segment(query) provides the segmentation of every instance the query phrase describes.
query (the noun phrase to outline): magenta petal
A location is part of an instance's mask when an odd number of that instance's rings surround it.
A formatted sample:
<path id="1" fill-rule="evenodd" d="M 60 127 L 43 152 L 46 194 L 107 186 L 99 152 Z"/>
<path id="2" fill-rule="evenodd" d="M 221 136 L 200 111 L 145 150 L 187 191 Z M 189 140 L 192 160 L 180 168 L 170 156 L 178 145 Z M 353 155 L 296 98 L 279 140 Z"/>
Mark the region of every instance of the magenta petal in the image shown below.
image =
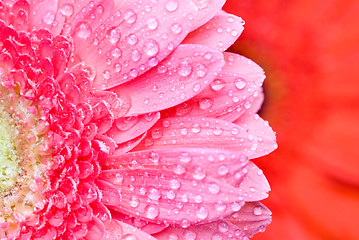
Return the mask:
<path id="1" fill-rule="evenodd" d="M 172 107 L 189 99 L 196 95 L 211 83 L 224 65 L 222 53 L 214 49 L 199 45 L 180 45 L 173 53 L 158 66 L 154 68 L 132 81 L 112 89 L 118 96 L 127 95 L 131 98 L 131 107 L 126 116 L 142 114 L 161 110 Z"/>
<path id="2" fill-rule="evenodd" d="M 156 1 L 148 0 L 137 0 L 123 6 L 104 21 L 99 21 L 95 23 L 91 23 L 89 19 L 81 19 L 74 28 L 73 33 L 76 51 L 80 53 L 80 57 L 88 63 L 96 68 L 96 77 L 93 83 L 96 89 L 106 89 L 111 88 L 135 78 L 156 65 L 166 57 L 176 48 L 189 32 L 192 26 L 190 17 L 195 16 L 197 10 L 190 0 L 175 1 L 177 5 L 173 6 L 166 0 L 160 0 Z"/>
<path id="3" fill-rule="evenodd" d="M 220 11 L 226 0 L 204 0 L 206 1 L 200 0 L 193 0 L 193 1 L 196 6 L 198 10 L 197 16 L 196 17 L 192 22 L 193 25 L 192 30 L 194 30 L 201 26 L 207 22 L 211 19 Z"/>
<path id="4" fill-rule="evenodd" d="M 218 49 L 222 52 L 229 48 L 238 38 L 242 32 L 244 28 L 243 26 L 244 22 L 241 18 L 223 11 L 221 11 L 204 25 L 192 32 L 184 39 L 183 43 L 188 44 L 199 44 L 207 46 Z"/>
<path id="5" fill-rule="evenodd" d="M 257 86 L 262 86 L 265 76 L 263 69 L 251 60 L 243 56 L 234 53 L 226 52 L 225 51 L 224 55 L 226 63 L 222 70 L 222 71 L 229 72 L 239 73 L 247 77 L 246 78 L 246 79 L 254 81 Z"/>
<path id="6" fill-rule="evenodd" d="M 269 184 L 261 169 L 258 168 L 254 163 L 250 162 L 249 161 L 248 168 L 248 172 L 247 174 L 241 183 L 239 188 L 242 193 L 244 197 L 245 201 L 257 201 L 262 200 L 268 197 L 268 193 L 271 189 Z"/>
<path id="7" fill-rule="evenodd" d="M 255 234 L 259 232 L 263 232 L 265 230 L 266 226 L 270 224 L 272 220 L 271 215 L 272 214 L 269 209 L 259 202 L 247 202 L 240 210 L 228 219 L 231 222 L 240 228 L 247 236 L 251 237 Z"/>
<path id="8" fill-rule="evenodd" d="M 158 121 L 160 117 L 160 113 L 159 112 L 155 113 L 152 113 L 136 116 L 127 117 L 116 119 L 112 127 L 106 134 L 114 140 L 118 144 L 128 141 L 137 137 L 145 132 L 149 129 Z"/>
<path id="9" fill-rule="evenodd" d="M 160 221 L 164 221 L 170 224 L 182 225 L 209 222 L 221 219 L 238 211 L 244 202 L 238 188 L 233 187 L 209 176 L 201 174 L 195 174 L 185 173 L 178 176 L 171 171 L 160 169 L 123 169 L 106 170 L 102 171 L 100 178 L 118 187 L 121 191 L 123 201 L 116 206 L 109 206 L 120 212 L 132 215 L 137 215 L 138 218 L 153 222 Z"/>
<path id="10" fill-rule="evenodd" d="M 214 117 L 233 122 L 235 120 L 248 109 L 251 105 L 254 98 L 256 87 L 255 83 L 248 77 L 239 73 L 225 72 L 220 72 L 212 83 L 204 90 L 199 94 L 191 99 L 179 105 L 174 107 L 176 112 L 174 113 L 178 116 L 199 116 Z"/>
<path id="11" fill-rule="evenodd" d="M 161 232 L 154 235 L 158 240 L 169 240 L 173 239 L 180 240 L 196 239 L 205 240 L 249 240 L 245 233 L 243 232 L 237 227 L 231 223 L 226 221 L 219 221 L 213 223 L 188 227 L 190 228 L 169 227 Z"/>
<path id="12" fill-rule="evenodd" d="M 153 168 L 170 170 L 179 175 L 188 172 L 194 175 L 201 176 L 210 176 L 232 185 L 235 186 L 241 182 L 248 171 L 246 168 L 248 161 L 247 157 L 237 152 L 227 151 L 215 149 L 207 149 L 203 148 L 199 149 L 191 148 L 176 148 L 172 149 L 158 149 L 132 152 L 122 155 L 110 157 L 107 161 L 102 164 L 102 168 L 106 169 L 135 168 L 139 166 L 146 166 L 146 168 Z"/>
<path id="13" fill-rule="evenodd" d="M 244 124 L 241 126 L 220 119 L 192 116 L 194 117 L 176 117 L 163 119 L 157 122 L 147 136 L 145 140 L 140 143 L 135 149 L 137 150 L 163 148 L 184 147 L 199 148 L 203 147 L 235 151 L 241 152 L 251 158 L 259 157 L 267 154 L 276 148 L 275 135 L 266 123 L 256 119 L 252 122 Z M 260 130 L 256 131 L 256 127 L 260 127 Z"/>

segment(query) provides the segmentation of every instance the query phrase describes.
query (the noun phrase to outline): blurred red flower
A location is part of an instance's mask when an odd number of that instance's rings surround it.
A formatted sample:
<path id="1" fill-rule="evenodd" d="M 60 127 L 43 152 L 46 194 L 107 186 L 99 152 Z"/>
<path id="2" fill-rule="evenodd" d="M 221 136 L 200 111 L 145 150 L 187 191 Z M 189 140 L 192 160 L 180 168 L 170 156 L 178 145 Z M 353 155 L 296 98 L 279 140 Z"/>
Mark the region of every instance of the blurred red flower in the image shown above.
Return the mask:
<path id="1" fill-rule="evenodd" d="M 254 239 L 344 239 L 348 240 L 359 239 L 359 129 L 358 125 L 359 109 L 359 69 L 357 65 L 359 58 L 359 25 L 358 20 L 359 2 L 352 0 L 343 1 L 337 0 L 301 0 L 285 1 L 275 0 L 271 1 L 259 0 L 228 0 L 225 6 L 226 11 L 239 15 L 246 21 L 245 29 L 243 35 L 230 50 L 244 55 L 254 60 L 266 70 L 267 78 L 265 85 L 266 100 L 260 113 L 264 118 L 269 120 L 277 133 L 279 147 L 277 151 L 256 163 L 265 170 L 272 187 L 271 197 L 265 202 L 273 212 L 273 221 L 264 234 L 257 235 Z"/>

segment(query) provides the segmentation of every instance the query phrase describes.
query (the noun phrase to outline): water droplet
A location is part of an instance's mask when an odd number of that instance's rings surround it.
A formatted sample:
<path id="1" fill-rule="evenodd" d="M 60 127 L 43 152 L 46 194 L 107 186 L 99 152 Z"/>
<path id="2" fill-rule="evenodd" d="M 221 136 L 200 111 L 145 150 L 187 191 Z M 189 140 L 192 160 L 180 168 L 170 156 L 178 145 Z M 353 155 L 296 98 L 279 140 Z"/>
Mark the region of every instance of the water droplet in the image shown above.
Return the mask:
<path id="1" fill-rule="evenodd" d="M 219 202 L 215 204 L 215 207 L 218 212 L 223 212 L 226 208 L 227 207 L 226 204 L 225 204 L 221 201 L 219 201 Z"/>
<path id="2" fill-rule="evenodd" d="M 116 58 L 117 58 L 121 57 L 122 53 L 122 51 L 118 48 L 114 48 L 111 53 L 112 56 Z"/>
<path id="3" fill-rule="evenodd" d="M 209 108 L 212 107 L 213 104 L 213 100 L 208 98 L 202 98 L 204 99 L 200 99 L 198 103 L 199 103 L 199 104 L 200 109 L 203 109 L 204 110 Z"/>
<path id="4" fill-rule="evenodd" d="M 158 206 L 153 204 L 150 204 L 145 207 L 145 209 L 146 217 L 150 219 L 154 219 L 159 216 L 160 210 Z"/>
<path id="5" fill-rule="evenodd" d="M 206 66 L 200 63 L 201 64 L 197 64 L 195 67 L 195 71 L 198 77 L 202 78 L 206 76 L 207 72 L 207 70 Z"/>
<path id="6" fill-rule="evenodd" d="M 72 4 L 64 4 L 60 9 L 60 13 L 65 16 L 68 17 L 70 17 L 74 12 L 74 8 Z"/>
<path id="7" fill-rule="evenodd" d="M 170 0 L 166 2 L 165 7 L 169 12 L 171 12 L 175 11 L 178 7 L 178 2 L 175 0 Z"/>
<path id="8" fill-rule="evenodd" d="M 208 216 L 208 210 L 204 207 L 202 207 L 196 211 L 196 214 L 199 219 L 203 220 L 207 218 Z"/>
<path id="9" fill-rule="evenodd" d="M 208 185 L 208 189 L 210 193 L 215 194 L 219 193 L 220 189 L 219 185 L 215 183 L 211 183 Z"/>
<path id="10" fill-rule="evenodd" d="M 144 51 L 148 56 L 152 56 L 156 55 L 159 51 L 159 45 L 154 39 L 151 39 L 147 40 L 144 44 Z"/>
<path id="11" fill-rule="evenodd" d="M 136 196 L 132 196 L 130 200 L 129 205 L 134 208 L 136 208 L 139 204 L 140 202 Z"/>
<path id="12" fill-rule="evenodd" d="M 108 30 L 106 35 L 109 40 L 110 43 L 114 45 L 119 41 L 121 37 L 121 33 L 119 29 L 115 27 L 115 28 L 110 29 Z"/>
<path id="13" fill-rule="evenodd" d="M 190 75 L 192 71 L 192 67 L 191 64 L 186 61 L 182 61 L 182 63 L 181 61 L 178 67 L 178 72 L 181 76 L 186 77 Z"/>
<path id="14" fill-rule="evenodd" d="M 240 210 L 242 205 L 241 204 L 237 202 L 233 202 L 231 205 L 231 209 L 234 211 L 236 211 L 236 212 Z"/>
<path id="15" fill-rule="evenodd" d="M 154 30 L 158 27 L 159 23 L 158 19 L 154 17 L 152 17 L 148 19 L 146 23 L 148 28 L 151 30 Z"/>
<path id="16" fill-rule="evenodd" d="M 127 234 L 121 237 L 123 238 L 120 239 L 125 240 L 138 240 L 137 236 L 136 236 L 132 234 Z"/>
<path id="17" fill-rule="evenodd" d="M 224 233 L 228 231 L 229 229 L 229 225 L 228 224 L 224 222 L 220 222 L 218 225 L 218 228 L 220 232 Z"/>
<path id="18" fill-rule="evenodd" d="M 212 89 L 212 90 L 217 91 L 219 91 L 225 87 L 225 83 L 221 80 L 219 79 L 215 79 L 210 85 Z"/>
<path id="19" fill-rule="evenodd" d="M 239 78 L 239 79 L 236 80 L 235 83 L 236 88 L 240 90 L 244 88 L 246 86 L 246 82 Z"/>
<path id="20" fill-rule="evenodd" d="M 124 14 L 124 19 L 127 23 L 132 24 L 137 20 L 137 16 L 135 12 L 132 10 L 131 9 L 127 10 Z"/>
<path id="21" fill-rule="evenodd" d="M 138 37 L 134 34 L 131 34 L 127 36 L 126 39 L 127 43 L 131 45 L 135 45 L 138 41 Z"/>
<path id="22" fill-rule="evenodd" d="M 229 171 L 229 167 L 226 165 L 222 165 L 217 169 L 217 173 L 221 176 L 222 176 L 226 175 Z"/>
<path id="23" fill-rule="evenodd" d="M 161 196 L 160 191 L 158 189 L 152 188 L 148 191 L 148 197 L 152 200 L 157 200 L 155 201 L 159 200 L 159 199 Z"/>
<path id="24" fill-rule="evenodd" d="M 213 129 L 213 134 L 216 136 L 218 136 L 222 134 L 224 130 L 222 128 L 216 127 L 217 128 Z"/>
<path id="25" fill-rule="evenodd" d="M 181 184 L 177 179 L 173 179 L 169 181 L 170 185 L 170 188 L 174 190 L 176 190 L 180 188 Z"/>
<path id="26" fill-rule="evenodd" d="M 258 206 L 254 208 L 253 211 L 254 215 L 258 216 L 262 214 L 262 208 L 259 206 Z"/>
<path id="27" fill-rule="evenodd" d="M 201 130 L 201 126 L 200 128 L 199 124 L 193 124 L 192 128 L 191 129 L 192 132 L 195 133 L 199 133 Z"/>
<path id="28" fill-rule="evenodd" d="M 92 30 L 90 26 L 87 22 L 80 22 L 75 29 L 75 35 L 82 39 L 85 39 L 89 38 L 92 32 Z"/>
<path id="29" fill-rule="evenodd" d="M 193 91 L 197 93 L 198 92 L 202 89 L 201 88 L 200 83 L 199 85 L 198 83 L 193 86 Z"/>
<path id="30" fill-rule="evenodd" d="M 182 153 L 179 157 L 181 162 L 185 163 L 189 163 L 192 159 L 190 155 L 187 153 Z"/>
<path id="31" fill-rule="evenodd" d="M 219 233 L 215 233 L 214 235 L 213 233 L 212 240 L 223 240 L 223 238 L 221 234 Z"/>
<path id="32" fill-rule="evenodd" d="M 176 23 L 174 23 L 171 27 L 171 31 L 176 34 L 178 34 L 182 32 L 182 26 L 180 24 Z"/>
<path id="33" fill-rule="evenodd" d="M 162 137 L 163 135 L 162 131 L 158 128 L 156 128 L 152 130 L 151 135 L 153 139 L 158 139 Z"/>
<path id="34" fill-rule="evenodd" d="M 111 72 L 109 70 L 105 70 L 103 73 L 103 77 L 106 81 L 107 80 L 111 78 Z"/>

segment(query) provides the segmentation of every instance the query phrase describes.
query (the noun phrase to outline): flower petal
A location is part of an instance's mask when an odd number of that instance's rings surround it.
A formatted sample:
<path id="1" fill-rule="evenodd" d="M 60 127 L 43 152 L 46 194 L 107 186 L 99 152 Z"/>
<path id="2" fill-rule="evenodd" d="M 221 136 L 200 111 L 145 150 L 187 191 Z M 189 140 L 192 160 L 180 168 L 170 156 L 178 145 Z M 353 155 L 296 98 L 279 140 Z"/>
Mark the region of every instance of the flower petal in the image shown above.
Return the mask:
<path id="1" fill-rule="evenodd" d="M 211 19 L 220 11 L 226 0 L 193 0 L 194 3 L 198 9 L 198 12 L 196 18 L 194 18 L 192 22 L 193 26 L 192 25 L 192 30 L 194 30 L 198 28 L 207 22 Z"/>
<path id="2" fill-rule="evenodd" d="M 116 221 L 117 228 L 121 227 L 123 235 L 122 234 L 122 238 L 112 238 L 111 234 L 110 237 L 106 239 L 113 240 L 123 240 L 127 239 L 130 240 L 134 239 L 133 240 L 139 239 L 137 240 L 156 240 L 156 239 L 145 232 L 141 230 L 123 222 L 117 221 L 118 220 L 114 220 L 112 221 Z"/>
<path id="3" fill-rule="evenodd" d="M 259 202 L 247 202 L 242 208 L 227 220 L 234 224 L 242 230 L 247 236 L 251 237 L 259 232 L 263 232 L 267 226 L 272 222 L 271 213 L 269 209 Z"/>
<path id="4" fill-rule="evenodd" d="M 256 86 L 253 81 L 238 73 L 224 72 L 220 72 L 216 77 L 216 79 L 204 90 L 196 96 L 189 100 L 181 104 L 174 107 L 175 112 L 174 114 L 178 116 L 199 116 L 214 117 L 230 121 L 234 121 L 246 111 L 251 105 L 255 94 L 256 96 Z"/>
<path id="5" fill-rule="evenodd" d="M 112 89 L 118 95 L 128 95 L 131 99 L 131 107 L 126 116 L 142 114 L 161 110 L 172 107 L 189 99 L 196 95 L 207 86 L 208 86 L 218 73 L 224 64 L 222 53 L 210 48 L 198 45 L 180 45 L 173 53 L 158 66 L 154 68 L 132 81 Z"/>
<path id="6" fill-rule="evenodd" d="M 177 175 L 171 171 L 160 169 L 127 169 L 123 169 L 103 170 L 100 177 L 103 181 L 107 181 L 118 187 L 121 191 L 122 199 L 117 206 L 108 206 L 118 211 L 137 216 L 138 218 L 153 222 L 158 221 L 164 221 L 170 224 L 182 225 L 209 222 L 221 219 L 239 210 L 244 203 L 238 189 L 213 178 L 209 176 L 198 175 L 187 173 Z"/>
<path id="7" fill-rule="evenodd" d="M 249 79 L 253 81 L 254 81 L 257 86 L 262 86 L 265 76 L 263 69 L 251 60 L 243 56 L 236 54 L 228 52 L 225 52 L 224 55 L 226 63 L 222 70 L 223 71 L 230 72 L 239 73 L 245 76 L 249 81 Z"/>
<path id="8" fill-rule="evenodd" d="M 238 125 L 220 119 L 192 116 L 194 117 L 177 117 L 162 119 L 155 124 L 150 133 L 134 150 L 179 147 L 189 147 L 193 148 L 206 146 L 206 148 L 224 149 L 234 151 L 238 151 L 246 155 L 250 158 L 256 158 L 267 154 L 276 148 L 276 144 L 273 138 L 274 135 L 268 124 L 258 118 L 249 123 Z M 258 126 L 261 130 L 255 130 Z M 267 136 L 270 132 L 271 136 Z"/>
<path id="9" fill-rule="evenodd" d="M 137 168 L 140 166 L 144 168 L 151 168 L 171 170 L 176 174 L 180 175 L 186 172 L 190 173 L 198 177 L 205 176 L 210 176 L 236 187 L 241 182 L 248 171 L 247 167 L 248 160 L 246 156 L 237 152 L 227 151 L 215 149 L 208 149 L 202 148 L 198 149 L 192 148 L 175 148 L 173 149 L 158 149 L 133 152 L 117 156 L 113 156 L 101 163 L 103 169 Z"/>
<path id="10" fill-rule="evenodd" d="M 262 155 L 266 155 L 275 150 L 278 146 L 276 142 L 276 135 L 275 133 L 269 125 L 268 123 L 269 122 L 264 120 L 257 114 L 244 113 L 240 118 L 235 121 L 235 123 L 242 127 L 246 129 L 248 134 L 256 137 L 260 146 L 260 148 L 257 153 L 261 152 Z"/>
<path id="11" fill-rule="evenodd" d="M 155 113 L 151 113 L 142 115 L 123 118 L 116 119 L 112 127 L 106 134 L 114 140 L 118 144 L 128 141 L 137 137 L 145 132 L 149 129 L 158 121 L 160 117 L 160 113 L 159 112 Z"/>
<path id="12" fill-rule="evenodd" d="M 104 21 L 100 21 L 95 24 L 82 19 L 75 27 L 72 33 L 74 40 L 76 52 L 80 52 L 80 58 L 96 68 L 96 77 L 93 83 L 94 87 L 98 89 L 106 89 L 111 88 L 135 78 L 156 65 L 172 52 L 179 43 L 183 40 L 190 30 L 191 26 L 190 17 L 195 15 L 197 10 L 190 0 L 177 1 L 175 6 L 169 5 L 167 0 L 160 0 L 155 2 L 150 0 L 139 0 L 120 7 L 119 10 Z"/>
<path id="13" fill-rule="evenodd" d="M 208 46 L 217 49 L 222 52 L 229 48 L 238 38 L 242 32 L 244 28 L 243 26 L 244 22 L 241 18 L 223 11 L 221 11 L 205 24 L 199 28 L 192 32 L 184 39 L 183 44 L 198 44 Z"/>
<path id="14" fill-rule="evenodd" d="M 245 233 L 243 232 L 237 227 L 231 223 L 226 221 L 217 222 L 185 228 L 169 227 L 159 233 L 154 235 L 158 240 L 168 240 L 172 239 L 181 240 L 195 239 L 216 240 L 230 240 L 234 239 L 239 240 L 249 240 Z"/>
<path id="15" fill-rule="evenodd" d="M 248 172 L 244 179 L 241 183 L 240 186 L 240 190 L 243 194 L 245 201 L 257 201 L 262 200 L 268 197 L 268 193 L 271 189 L 269 184 L 261 169 L 258 168 L 254 163 L 250 162 L 249 161 L 248 168 Z"/>
<path id="16" fill-rule="evenodd" d="M 30 5 L 31 7 L 31 11 L 29 15 L 30 24 L 31 28 L 36 29 L 49 29 L 51 28 L 53 23 L 54 23 L 56 13 L 58 9 L 58 0 L 51 0 L 45 1 L 37 0 L 33 0 Z M 61 25 L 60 22 L 56 23 Z"/>

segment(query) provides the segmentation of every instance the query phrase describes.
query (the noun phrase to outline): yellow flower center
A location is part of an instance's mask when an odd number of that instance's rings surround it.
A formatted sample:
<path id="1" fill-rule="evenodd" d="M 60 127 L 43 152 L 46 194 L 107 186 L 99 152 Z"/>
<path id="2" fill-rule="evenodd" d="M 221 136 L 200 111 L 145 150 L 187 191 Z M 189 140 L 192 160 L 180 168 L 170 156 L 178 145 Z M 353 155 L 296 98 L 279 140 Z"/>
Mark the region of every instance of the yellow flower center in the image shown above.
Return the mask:
<path id="1" fill-rule="evenodd" d="M 9 118 L 6 113 L 0 111 L 0 193 L 5 192 L 12 188 L 16 184 L 17 178 L 19 174 L 19 159 L 16 152 L 15 146 L 12 140 L 13 136 L 10 124 Z"/>

